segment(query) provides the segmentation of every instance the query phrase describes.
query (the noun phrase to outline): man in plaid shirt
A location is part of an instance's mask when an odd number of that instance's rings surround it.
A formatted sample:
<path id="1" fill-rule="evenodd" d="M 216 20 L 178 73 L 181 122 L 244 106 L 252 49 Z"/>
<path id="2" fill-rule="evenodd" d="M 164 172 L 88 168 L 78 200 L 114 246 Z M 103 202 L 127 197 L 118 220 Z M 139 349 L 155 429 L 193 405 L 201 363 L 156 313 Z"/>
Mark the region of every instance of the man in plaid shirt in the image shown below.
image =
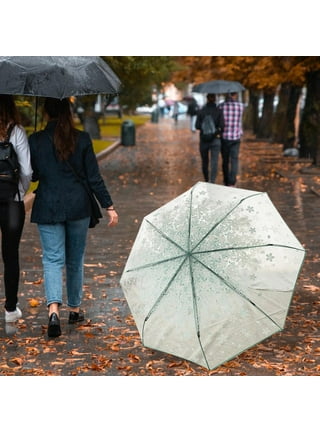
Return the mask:
<path id="1" fill-rule="evenodd" d="M 240 145 L 240 139 L 242 135 L 242 117 L 244 109 L 244 105 L 238 101 L 238 93 L 232 93 L 227 96 L 226 101 L 219 106 L 223 112 L 224 122 L 224 127 L 222 136 L 221 147 L 222 162 L 224 182 L 225 186 L 235 186 L 238 169 L 238 161 Z"/>

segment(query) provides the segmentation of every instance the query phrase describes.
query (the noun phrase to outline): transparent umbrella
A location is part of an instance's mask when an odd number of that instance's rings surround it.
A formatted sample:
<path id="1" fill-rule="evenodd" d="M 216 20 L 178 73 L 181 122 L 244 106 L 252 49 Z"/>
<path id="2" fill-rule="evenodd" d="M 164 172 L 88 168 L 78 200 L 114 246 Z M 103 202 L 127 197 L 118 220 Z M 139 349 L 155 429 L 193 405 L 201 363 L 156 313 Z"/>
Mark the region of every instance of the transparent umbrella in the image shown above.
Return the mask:
<path id="1" fill-rule="evenodd" d="M 180 357 L 210 369 L 214 368 L 275 333 L 283 330 L 297 277 L 304 259 L 305 251 L 295 236 L 284 221 L 266 193 L 199 182 L 188 191 L 146 216 L 142 223 L 127 261 L 120 283 L 135 321 L 144 346 Z"/>

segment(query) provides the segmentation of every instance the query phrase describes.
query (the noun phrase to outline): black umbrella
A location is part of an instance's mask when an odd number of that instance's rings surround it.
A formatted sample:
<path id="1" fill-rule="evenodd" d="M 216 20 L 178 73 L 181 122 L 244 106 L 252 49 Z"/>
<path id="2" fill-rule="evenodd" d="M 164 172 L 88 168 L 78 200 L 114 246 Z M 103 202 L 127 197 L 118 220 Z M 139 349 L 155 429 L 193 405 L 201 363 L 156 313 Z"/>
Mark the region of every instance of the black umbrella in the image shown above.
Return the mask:
<path id="1" fill-rule="evenodd" d="M 239 92 L 244 91 L 245 89 L 242 84 L 236 81 L 218 80 L 214 80 L 195 85 L 192 89 L 193 92 L 203 93 L 222 94 L 228 93 Z"/>
<path id="2" fill-rule="evenodd" d="M 100 57 L 82 56 L 0 56 L 0 94 L 22 95 L 31 96 L 51 97 L 61 99 L 72 96 L 88 95 L 93 94 L 118 94 L 121 83 L 119 79 L 109 66 Z"/>
<path id="3" fill-rule="evenodd" d="M 114 95 L 118 94 L 121 84 L 120 80 L 108 65 L 100 57 L 84 56 L 0 56 L 0 94 L 4 94 L 46 97 L 62 99 L 66 97 L 99 94 Z M 37 99 L 36 101 L 36 113 L 37 111 Z"/>

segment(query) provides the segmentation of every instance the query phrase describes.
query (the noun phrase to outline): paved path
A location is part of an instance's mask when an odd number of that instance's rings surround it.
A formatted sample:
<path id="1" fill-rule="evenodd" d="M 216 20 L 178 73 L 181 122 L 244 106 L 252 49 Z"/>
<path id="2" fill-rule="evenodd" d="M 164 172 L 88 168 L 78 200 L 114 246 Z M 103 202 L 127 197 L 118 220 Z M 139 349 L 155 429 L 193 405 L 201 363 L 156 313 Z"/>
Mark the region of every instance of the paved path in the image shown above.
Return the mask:
<path id="1" fill-rule="evenodd" d="M 157 124 L 149 122 L 137 130 L 136 145 L 129 147 L 119 146 L 99 163 L 120 216 L 119 226 L 109 230 L 106 218 L 94 229 L 89 231 L 85 270 L 86 274 L 83 306 L 86 312 L 86 320 L 82 326 L 71 326 L 67 324 L 67 309 L 61 308 L 62 336 L 54 340 L 48 340 L 46 335 L 47 317 L 42 284 L 41 253 L 36 226 L 29 223 L 30 216 L 28 212 L 21 248 L 21 280 L 20 299 L 23 315 L 17 326 L 16 333 L 10 336 L 6 333 L 4 319 L 0 318 L 0 375 L 217 375 L 319 375 L 319 356 L 320 346 L 319 323 L 319 278 L 320 198 L 317 193 L 319 185 L 317 173 L 300 174 L 299 168 L 306 166 L 305 161 L 294 162 L 281 156 L 281 145 L 257 142 L 247 137 L 241 146 L 239 187 L 266 191 L 290 227 L 307 250 L 307 257 L 299 278 L 287 321 L 285 330 L 243 353 L 235 359 L 210 372 L 201 367 L 169 355 L 144 348 L 119 285 L 119 281 L 127 258 L 142 220 L 144 216 L 188 189 L 202 178 L 198 148 L 198 135 L 189 132 L 187 119 L 181 120 L 176 126 L 171 119 L 161 119 Z M 217 183 L 223 184 L 219 175 Z M 0 287 L 3 293 L 3 282 Z"/>

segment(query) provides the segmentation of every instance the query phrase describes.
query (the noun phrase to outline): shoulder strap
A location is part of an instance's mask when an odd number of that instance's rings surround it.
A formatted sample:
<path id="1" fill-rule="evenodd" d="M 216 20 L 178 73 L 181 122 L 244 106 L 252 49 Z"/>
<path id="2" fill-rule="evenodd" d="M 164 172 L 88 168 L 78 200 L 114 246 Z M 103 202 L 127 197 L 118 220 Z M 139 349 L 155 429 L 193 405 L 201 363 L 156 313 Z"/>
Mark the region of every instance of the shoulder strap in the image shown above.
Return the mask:
<path id="1" fill-rule="evenodd" d="M 7 130 L 7 132 L 6 141 L 9 142 L 10 140 L 11 134 L 15 126 L 14 122 L 13 124 L 10 124 Z"/>

